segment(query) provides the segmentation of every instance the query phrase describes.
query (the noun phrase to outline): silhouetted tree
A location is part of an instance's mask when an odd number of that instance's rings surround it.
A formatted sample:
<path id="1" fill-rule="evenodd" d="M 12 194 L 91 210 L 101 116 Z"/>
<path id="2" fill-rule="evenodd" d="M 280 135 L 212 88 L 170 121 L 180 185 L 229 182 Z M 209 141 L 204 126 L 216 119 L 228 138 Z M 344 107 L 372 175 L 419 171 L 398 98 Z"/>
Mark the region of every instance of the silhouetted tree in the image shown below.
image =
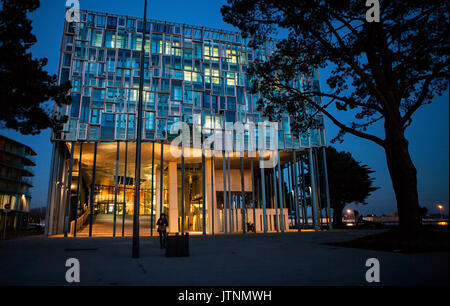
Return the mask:
<path id="1" fill-rule="evenodd" d="M 330 146 L 326 150 L 327 165 L 330 197 L 330 203 L 333 210 L 333 223 L 336 227 L 342 224 L 342 211 L 346 205 L 352 203 L 367 204 L 366 199 L 370 196 L 372 192 L 379 188 L 373 186 L 373 179 L 370 175 L 375 172 L 370 170 L 367 165 L 362 164 L 354 159 L 349 152 L 339 152 L 334 148 Z M 357 219 L 356 214 L 355 216 L 355 222 Z"/>
<path id="2" fill-rule="evenodd" d="M 50 106 L 45 107 L 45 102 L 52 100 L 59 105 L 70 103 L 70 97 L 66 94 L 71 87 L 70 83 L 57 85 L 57 75 L 50 75 L 44 69 L 47 63 L 47 58 L 34 59 L 29 51 L 32 45 L 36 43 L 36 38 L 32 33 L 31 20 L 27 19 L 27 14 L 36 10 L 40 5 L 39 0 L 0 0 L 0 81 L 1 85 L 0 94 L 1 111 L 0 116 L 0 125 L 4 127 L 19 131 L 23 134 L 38 134 L 41 130 L 51 127 L 59 129 L 68 118 L 52 119 Z"/>
<path id="3" fill-rule="evenodd" d="M 406 233 L 415 232 L 420 226 L 416 170 L 410 156 L 405 131 L 411 125 L 413 114 L 422 106 L 432 102 L 434 95 L 440 95 L 448 88 L 449 40 L 449 5 L 447 1 L 418 0 L 400 1 L 380 1 L 381 14 L 380 22 L 366 22 L 366 1 L 334 0 L 228 0 L 228 5 L 221 7 L 225 21 L 239 27 L 245 36 L 251 36 L 250 46 L 257 47 L 269 36 L 278 33 L 286 33 L 277 44 L 277 51 L 265 60 L 256 60 L 248 72 L 252 81 L 252 92 L 261 91 L 260 106 L 270 118 L 277 118 L 284 109 L 296 118 L 295 131 L 304 132 L 320 123 L 320 112 L 341 129 L 335 140 L 341 141 L 345 132 L 372 141 L 383 148 L 397 201 L 400 227 Z M 300 76 L 308 79 L 316 67 L 323 68 L 329 65 L 333 70 L 326 81 L 331 90 L 321 92 L 318 83 L 311 86 L 306 82 L 301 82 Z M 375 123 L 382 124 L 384 128 L 384 139 L 368 132 L 367 128 Z M 336 116 L 342 111 L 351 111 L 355 120 L 348 125 Z M 338 112 L 329 109 L 334 106 Z"/>
<path id="4" fill-rule="evenodd" d="M 426 217 L 426 216 L 428 212 L 428 208 L 424 206 L 420 206 L 419 209 L 419 213 L 422 218 L 425 217 Z"/>

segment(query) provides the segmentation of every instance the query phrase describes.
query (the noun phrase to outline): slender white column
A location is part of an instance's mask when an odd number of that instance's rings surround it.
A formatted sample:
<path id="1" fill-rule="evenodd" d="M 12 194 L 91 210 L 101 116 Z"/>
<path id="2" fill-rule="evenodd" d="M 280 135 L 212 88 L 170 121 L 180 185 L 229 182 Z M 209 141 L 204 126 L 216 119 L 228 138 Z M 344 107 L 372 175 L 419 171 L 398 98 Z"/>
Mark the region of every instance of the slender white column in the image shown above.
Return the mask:
<path id="1" fill-rule="evenodd" d="M 178 195 L 177 172 L 177 162 L 169 162 L 168 171 L 168 179 L 169 213 L 169 232 L 174 233 L 178 232 Z"/>
<path id="2" fill-rule="evenodd" d="M 160 204 L 159 206 L 161 194 L 160 189 L 161 182 L 160 181 L 160 172 L 157 164 L 155 164 L 156 182 L 156 202 L 155 209 L 156 207 L 155 221 L 155 225 L 160 215 Z"/>

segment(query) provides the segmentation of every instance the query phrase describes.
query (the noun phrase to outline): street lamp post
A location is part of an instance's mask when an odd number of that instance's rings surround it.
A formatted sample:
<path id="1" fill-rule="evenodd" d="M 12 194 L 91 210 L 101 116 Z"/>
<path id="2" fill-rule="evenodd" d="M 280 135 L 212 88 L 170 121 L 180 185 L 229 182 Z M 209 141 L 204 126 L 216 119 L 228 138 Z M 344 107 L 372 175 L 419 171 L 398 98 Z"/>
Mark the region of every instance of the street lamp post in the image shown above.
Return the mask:
<path id="1" fill-rule="evenodd" d="M 443 215 L 443 211 L 444 207 L 442 204 L 438 204 L 437 206 L 440 212 L 441 218 L 442 219 L 444 219 Z"/>
<path id="2" fill-rule="evenodd" d="M 147 13 L 147 0 L 145 0 L 144 12 L 143 29 L 143 36 L 141 49 L 140 62 L 139 96 L 137 118 L 136 148 L 135 171 L 135 195 L 134 200 L 133 223 L 132 255 L 133 258 L 139 258 L 139 219 L 140 197 L 140 187 L 141 165 L 141 149 L 142 127 L 143 90 L 144 72 L 145 47 L 146 43 L 146 29 L 147 21 L 146 23 Z"/>

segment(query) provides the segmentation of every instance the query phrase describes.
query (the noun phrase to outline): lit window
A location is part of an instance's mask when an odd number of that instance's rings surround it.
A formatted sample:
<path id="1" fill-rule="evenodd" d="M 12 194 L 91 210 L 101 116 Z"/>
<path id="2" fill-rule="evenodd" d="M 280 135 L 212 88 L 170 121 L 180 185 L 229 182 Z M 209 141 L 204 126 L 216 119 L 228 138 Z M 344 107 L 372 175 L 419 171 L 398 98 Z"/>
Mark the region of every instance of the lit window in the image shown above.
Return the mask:
<path id="1" fill-rule="evenodd" d="M 227 79 L 227 85 L 230 86 L 235 86 L 235 80 L 233 79 Z"/>
<path id="2" fill-rule="evenodd" d="M 142 47 L 142 35 L 140 34 L 132 34 L 131 43 L 131 47 L 133 50 L 140 51 Z"/>
<path id="3" fill-rule="evenodd" d="M 92 30 L 91 33 L 91 37 L 90 44 L 91 46 L 100 47 L 102 46 L 102 40 L 103 32 L 100 30 Z"/>
<path id="4" fill-rule="evenodd" d="M 184 80 L 187 81 L 191 82 L 192 80 L 192 72 L 186 71 L 184 71 Z"/>
<path id="5" fill-rule="evenodd" d="M 117 36 L 117 44 L 116 48 L 128 48 L 128 36 L 125 32 L 121 31 L 120 31 Z"/>
<path id="6" fill-rule="evenodd" d="M 171 43 L 168 41 L 167 40 L 164 44 L 164 54 L 166 55 L 170 55 L 171 53 Z"/>
<path id="7" fill-rule="evenodd" d="M 115 32 L 106 32 L 105 35 L 105 47 L 110 48 L 116 48 L 115 40 L 116 38 Z"/>
<path id="8" fill-rule="evenodd" d="M 162 35 L 160 34 L 153 34 L 152 37 L 152 53 L 162 53 L 162 46 L 163 44 L 162 39 Z"/>

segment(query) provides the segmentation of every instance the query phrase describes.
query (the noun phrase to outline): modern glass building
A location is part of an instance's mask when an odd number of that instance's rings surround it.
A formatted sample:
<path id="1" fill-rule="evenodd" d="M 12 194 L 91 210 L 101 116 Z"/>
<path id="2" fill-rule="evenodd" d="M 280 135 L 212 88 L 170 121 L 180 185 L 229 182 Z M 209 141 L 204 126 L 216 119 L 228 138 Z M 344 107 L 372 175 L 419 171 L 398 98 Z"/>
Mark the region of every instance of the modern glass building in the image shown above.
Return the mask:
<path id="1" fill-rule="evenodd" d="M 275 41 L 269 41 L 259 50 L 250 49 L 240 33 L 149 19 L 145 27 L 141 18 L 81 10 L 81 22 L 65 23 L 61 46 L 59 78 L 61 83 L 71 80 L 72 106 L 55 107 L 54 112 L 69 119 L 63 130 L 52 132 L 53 153 L 49 191 L 46 234 L 58 234 L 99 236 L 130 235 L 134 204 L 137 110 L 140 77 L 143 77 L 143 115 L 141 175 L 139 210 L 141 235 L 150 235 L 155 231 L 157 218 L 164 211 L 169 218 L 169 232 L 228 233 L 243 233 L 254 227 L 256 232 L 285 231 L 306 228 L 328 228 L 330 212 L 327 190 L 324 154 L 325 134 L 323 127 L 300 136 L 291 132 L 292 117 L 285 113 L 277 124 L 278 150 L 260 150 L 272 137 L 262 129 L 270 124 L 255 108 L 259 97 L 248 92 L 250 81 L 246 74 L 247 67 L 253 60 L 263 60 L 275 49 Z M 183 145 L 184 155 L 175 154 L 174 143 L 180 132 L 172 129 L 181 122 L 188 124 L 190 135 L 200 135 L 200 141 L 190 139 Z M 316 73 L 298 78 L 296 86 L 303 88 L 309 86 L 320 87 Z M 260 159 L 274 161 L 275 167 L 260 168 Z M 144 62 L 140 59 L 144 28 L 146 37 Z M 242 123 L 243 132 L 232 131 L 236 123 Z M 224 148 L 228 138 L 234 144 L 231 151 Z M 203 145 L 213 141 L 214 152 Z M 254 152 L 253 139 L 258 150 Z M 142 64 L 144 73 L 139 75 Z"/>

